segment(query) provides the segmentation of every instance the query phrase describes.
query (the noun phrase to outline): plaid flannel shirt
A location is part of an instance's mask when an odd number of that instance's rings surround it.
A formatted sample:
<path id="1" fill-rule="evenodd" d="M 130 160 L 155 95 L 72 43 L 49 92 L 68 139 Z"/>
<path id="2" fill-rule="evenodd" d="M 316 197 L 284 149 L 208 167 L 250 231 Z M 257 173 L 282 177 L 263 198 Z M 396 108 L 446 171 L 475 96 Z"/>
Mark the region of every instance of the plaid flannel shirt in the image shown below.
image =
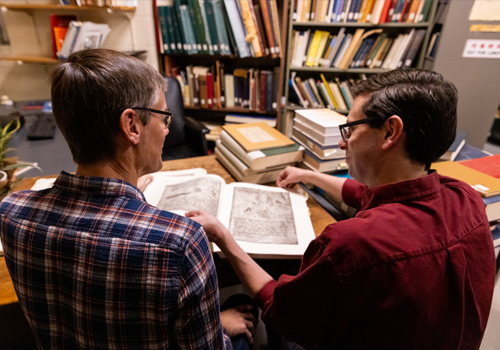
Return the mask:
<path id="1" fill-rule="evenodd" d="M 157 209 L 147 203 L 141 191 L 124 181 L 106 178 L 79 177 L 62 172 L 51 189 L 39 191 L 23 191 L 12 193 L 0 203 L 1 223 L 0 231 L 7 265 L 23 310 L 33 330 L 40 348 L 53 349 L 220 349 L 231 348 L 230 338 L 221 325 L 217 276 L 206 236 L 201 226 L 190 219 Z"/>

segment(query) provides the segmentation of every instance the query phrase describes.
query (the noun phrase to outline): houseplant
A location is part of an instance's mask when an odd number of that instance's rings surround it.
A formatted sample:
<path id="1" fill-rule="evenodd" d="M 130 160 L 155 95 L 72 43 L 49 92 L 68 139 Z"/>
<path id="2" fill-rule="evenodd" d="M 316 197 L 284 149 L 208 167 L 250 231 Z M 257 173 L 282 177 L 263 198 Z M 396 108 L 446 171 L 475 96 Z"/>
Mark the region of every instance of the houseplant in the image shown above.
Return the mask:
<path id="1" fill-rule="evenodd" d="M 18 168 L 25 167 L 35 167 L 39 169 L 38 167 L 30 163 L 18 162 L 18 157 L 6 157 L 6 153 L 15 149 L 12 148 L 8 148 L 9 141 L 17 130 L 22 126 L 19 118 L 15 118 L 2 128 L 1 127 L 0 140 L 0 200 L 4 198 L 11 189 L 15 182 L 15 172 Z"/>

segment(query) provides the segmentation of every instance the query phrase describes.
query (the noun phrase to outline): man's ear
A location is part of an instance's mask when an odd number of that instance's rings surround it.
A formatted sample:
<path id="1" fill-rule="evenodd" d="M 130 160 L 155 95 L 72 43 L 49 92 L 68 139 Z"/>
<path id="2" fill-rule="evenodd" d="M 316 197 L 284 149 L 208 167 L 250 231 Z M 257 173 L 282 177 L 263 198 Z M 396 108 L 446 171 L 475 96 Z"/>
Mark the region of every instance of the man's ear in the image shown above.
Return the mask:
<path id="1" fill-rule="evenodd" d="M 386 120 L 382 128 L 385 133 L 384 140 L 382 147 L 383 150 L 387 150 L 396 144 L 403 134 L 404 124 L 401 118 L 397 115 L 393 115 Z"/>
<path id="2" fill-rule="evenodd" d="M 122 133 L 128 141 L 135 145 L 139 142 L 142 129 L 140 127 L 142 124 L 136 111 L 132 109 L 127 109 L 122 112 L 120 119 L 120 126 Z"/>

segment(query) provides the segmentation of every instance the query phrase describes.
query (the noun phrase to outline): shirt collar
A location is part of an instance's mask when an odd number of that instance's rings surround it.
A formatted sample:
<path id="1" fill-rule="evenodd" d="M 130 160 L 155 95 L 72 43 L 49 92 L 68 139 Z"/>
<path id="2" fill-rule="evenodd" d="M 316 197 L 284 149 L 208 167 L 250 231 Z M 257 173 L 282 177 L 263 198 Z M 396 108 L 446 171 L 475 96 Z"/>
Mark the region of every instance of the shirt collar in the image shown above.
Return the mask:
<path id="1" fill-rule="evenodd" d="M 125 181 L 113 178 L 90 177 L 73 175 L 66 172 L 62 171 L 56 180 L 53 186 L 62 190 L 74 192 L 81 192 L 86 194 L 110 196 L 136 198 L 145 201 L 144 194 L 139 189 Z"/>
<path id="2" fill-rule="evenodd" d="M 440 180 L 436 170 L 431 170 L 428 175 L 415 179 L 377 186 L 372 188 L 367 188 L 363 191 L 361 204 L 362 204 L 361 210 L 364 210 L 379 206 L 379 205 L 407 200 L 414 200 L 437 192 L 440 187 Z"/>

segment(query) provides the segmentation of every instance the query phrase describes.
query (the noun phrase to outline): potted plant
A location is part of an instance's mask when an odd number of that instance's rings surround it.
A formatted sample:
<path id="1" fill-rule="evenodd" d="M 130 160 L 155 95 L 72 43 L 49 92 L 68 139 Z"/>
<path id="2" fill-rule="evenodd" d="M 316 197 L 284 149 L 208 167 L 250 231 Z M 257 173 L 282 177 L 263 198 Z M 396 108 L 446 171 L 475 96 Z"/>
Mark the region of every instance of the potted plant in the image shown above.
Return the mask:
<path id="1" fill-rule="evenodd" d="M 9 141 L 13 135 L 21 126 L 20 118 L 15 118 L 2 128 L 1 127 L 0 142 L 0 200 L 4 198 L 11 189 L 16 180 L 15 179 L 15 173 L 18 168 L 25 167 L 35 167 L 39 169 L 36 165 L 29 163 L 18 162 L 18 157 L 6 157 L 6 153 L 14 149 L 12 148 L 8 148 Z"/>

